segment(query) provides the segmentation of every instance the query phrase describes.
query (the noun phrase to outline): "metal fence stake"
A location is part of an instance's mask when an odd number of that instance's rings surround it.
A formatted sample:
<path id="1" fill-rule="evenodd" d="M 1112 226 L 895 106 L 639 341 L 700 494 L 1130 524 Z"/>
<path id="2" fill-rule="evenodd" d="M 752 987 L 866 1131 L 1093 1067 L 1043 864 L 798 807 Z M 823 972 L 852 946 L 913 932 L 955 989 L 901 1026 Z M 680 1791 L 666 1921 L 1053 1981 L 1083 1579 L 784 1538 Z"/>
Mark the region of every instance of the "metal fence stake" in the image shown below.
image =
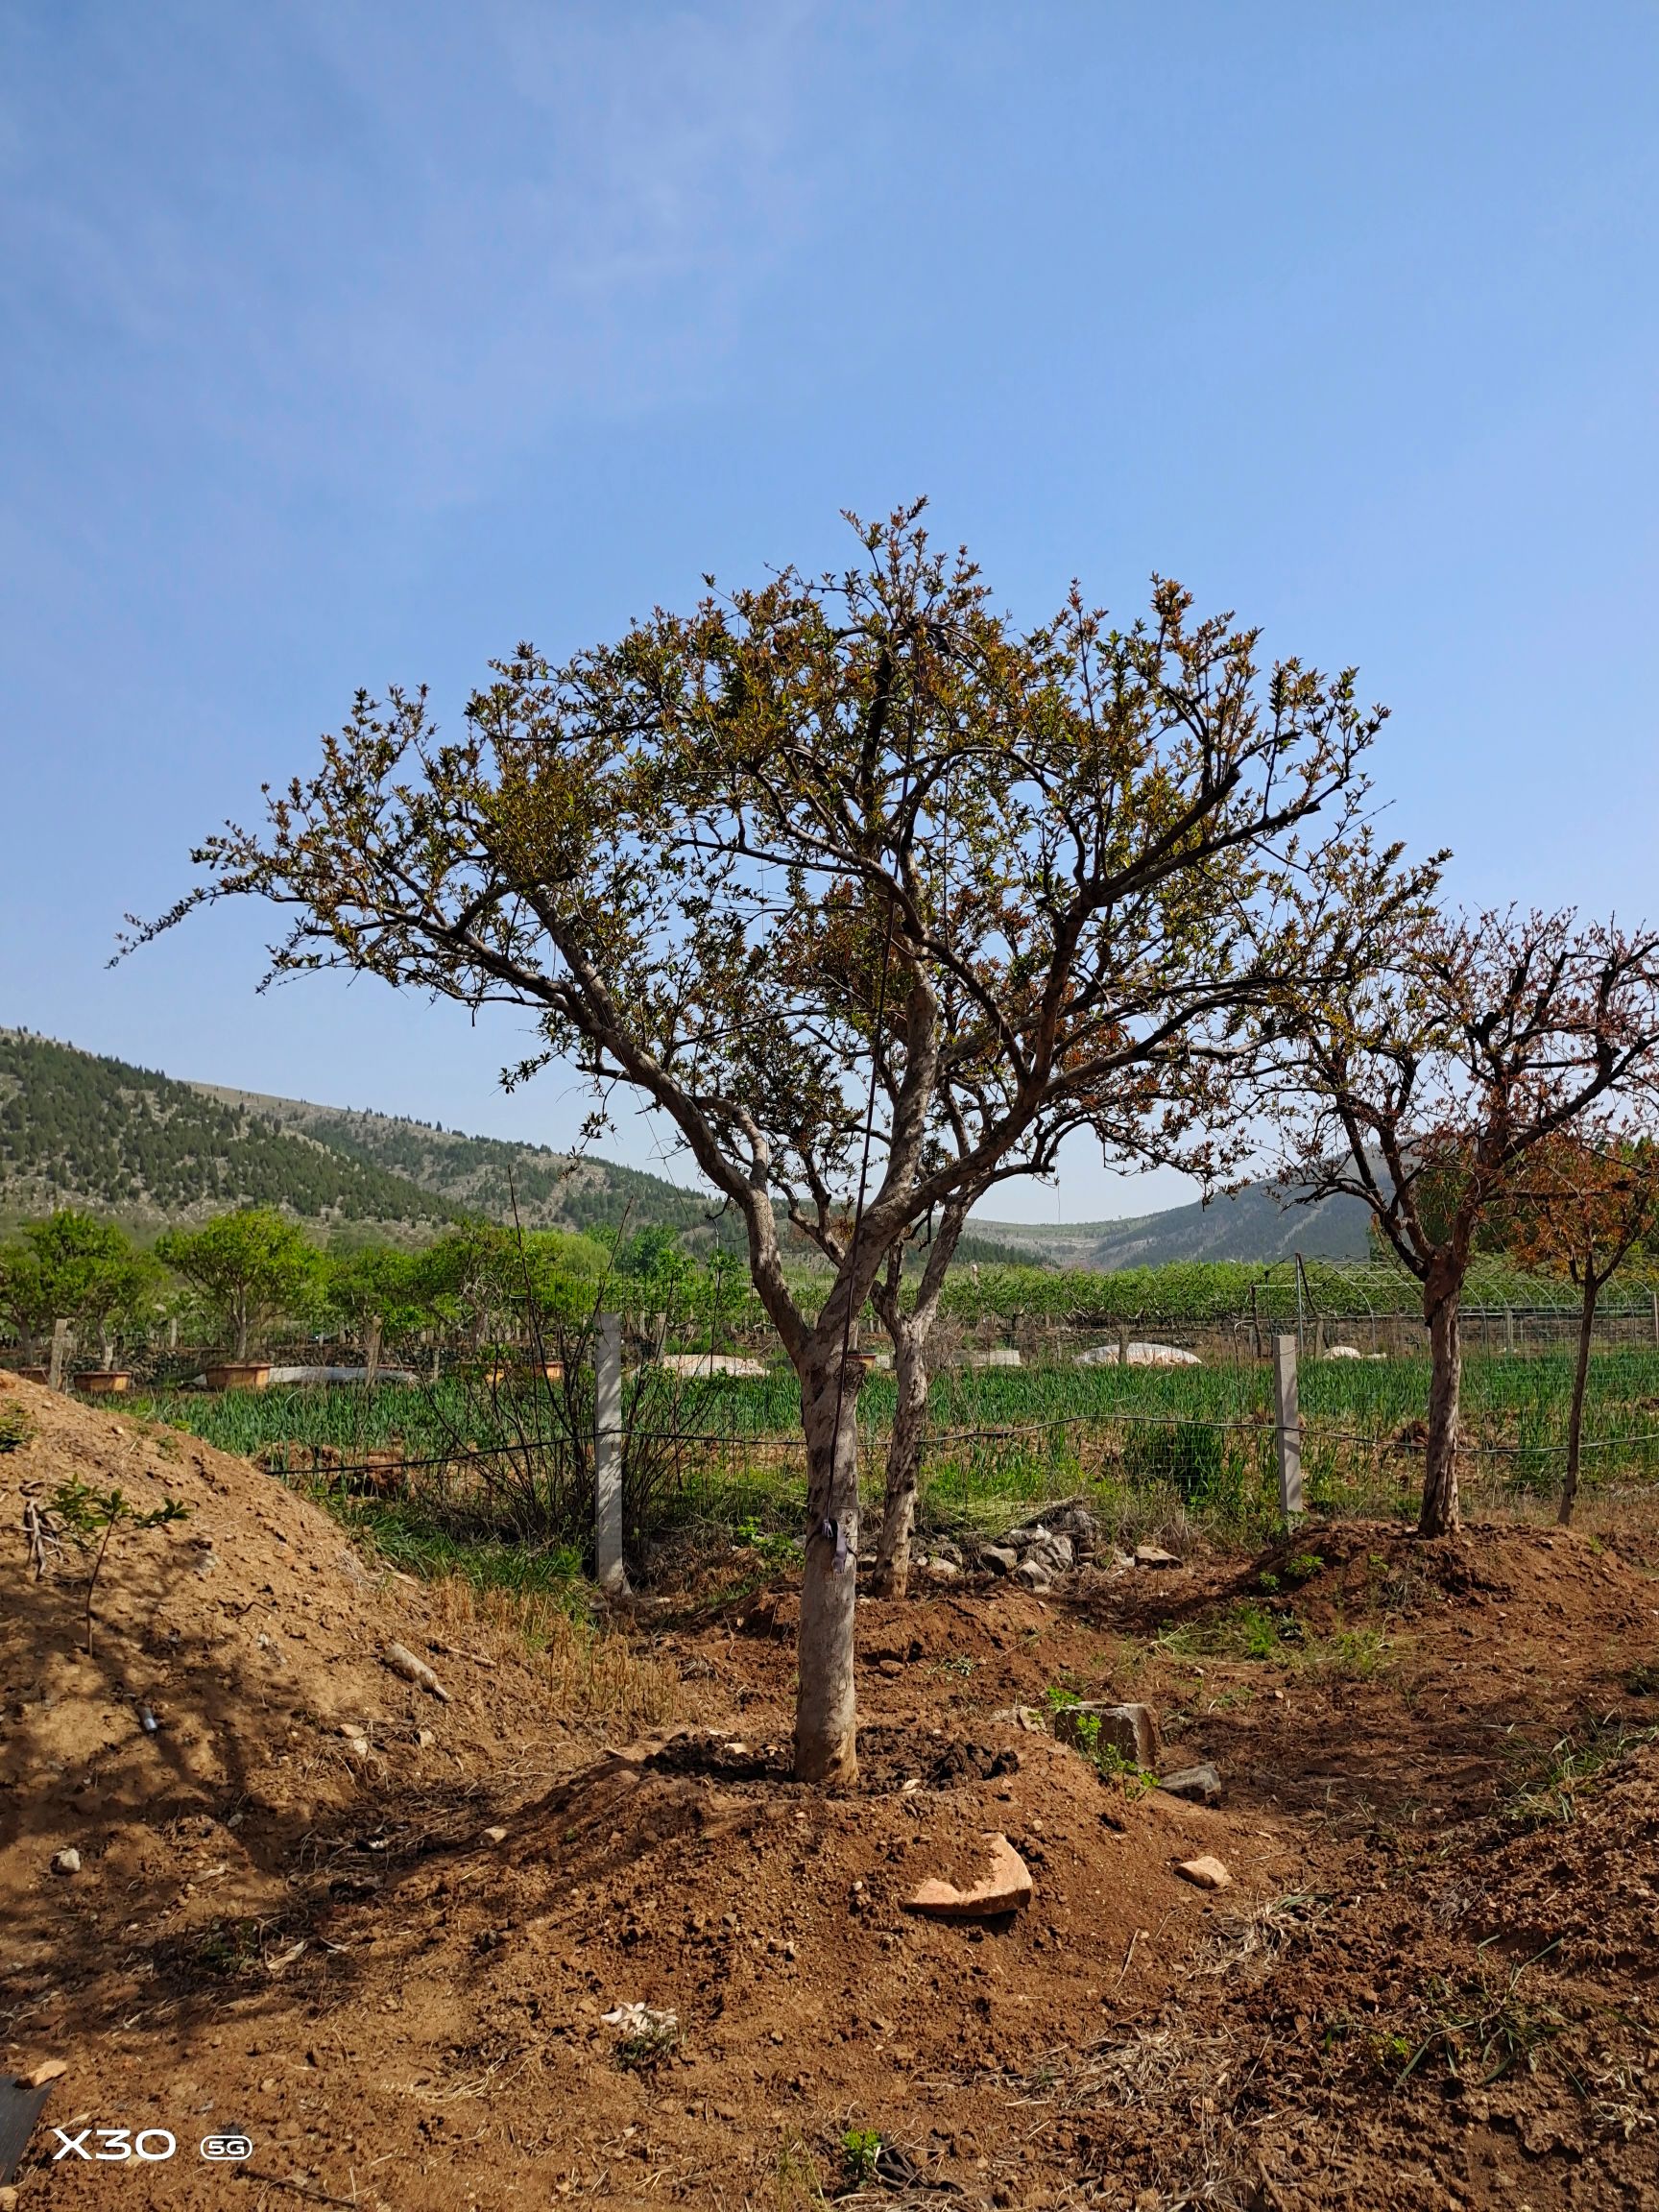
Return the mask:
<path id="1" fill-rule="evenodd" d="M 621 1426 L 621 1316 L 606 1312 L 598 1317 L 595 1352 L 595 1573 L 600 1588 L 613 1596 L 625 1594 L 628 1588 L 623 1552 L 623 1519 Z"/>
<path id="2" fill-rule="evenodd" d="M 1296 1336 L 1283 1333 L 1274 1338 L 1275 1371 L 1276 1431 L 1281 1512 L 1287 1527 L 1304 1511 L 1301 1456 L 1301 1429 L 1298 1401 Z"/>

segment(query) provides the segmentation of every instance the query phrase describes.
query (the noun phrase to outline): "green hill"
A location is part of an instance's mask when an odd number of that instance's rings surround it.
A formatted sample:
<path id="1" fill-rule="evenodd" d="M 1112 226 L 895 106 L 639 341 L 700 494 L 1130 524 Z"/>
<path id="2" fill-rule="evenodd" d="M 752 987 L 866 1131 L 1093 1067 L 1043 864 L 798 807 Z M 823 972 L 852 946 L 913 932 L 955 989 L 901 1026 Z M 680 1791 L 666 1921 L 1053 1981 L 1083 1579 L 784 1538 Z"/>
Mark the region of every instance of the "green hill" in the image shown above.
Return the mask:
<path id="1" fill-rule="evenodd" d="M 715 1202 L 641 1170 L 556 1151 L 550 1147 L 469 1135 L 404 1118 L 196 1084 L 204 1098 L 262 1116 L 369 1170 L 402 1178 L 459 1212 L 505 1222 L 517 1215 L 525 1227 L 555 1227 L 586 1232 L 624 1226 L 630 1231 L 662 1224 L 684 1232 L 690 1247 L 712 1240 Z"/>
<path id="2" fill-rule="evenodd" d="M 986 1238 L 1014 1248 L 1026 1262 L 1045 1262 L 1065 1267 L 1105 1272 L 1198 1261 L 1262 1262 L 1288 1259 L 1298 1251 L 1308 1260 L 1364 1261 L 1369 1257 L 1369 1212 L 1359 1200 L 1340 1195 L 1305 1205 L 1270 1183 L 1254 1183 L 1235 1193 L 1138 1217 L 1071 1224 L 1024 1224 L 976 1219 L 974 1228 Z"/>
<path id="3" fill-rule="evenodd" d="M 23 1032 L 0 1029 L 0 1213 L 12 1220 L 39 1215 L 60 1205 L 78 1205 L 112 1214 L 140 1229 L 191 1221 L 242 1203 L 280 1204 L 305 1219 L 371 1223 L 406 1231 L 450 1219 L 457 1209 L 405 1177 L 343 1154 L 262 1113 L 204 1095 L 194 1085 Z"/>
<path id="4" fill-rule="evenodd" d="M 318 1225 L 361 1224 L 406 1241 L 464 1214 L 506 1222 L 517 1213 L 526 1226 L 579 1230 L 666 1225 L 682 1231 L 691 1248 L 735 1238 L 733 1224 L 710 1224 L 711 1202 L 646 1172 L 533 1145 L 469 1137 L 411 1120 L 179 1080 L 18 1030 L 0 1029 L 0 1221 L 33 1218 L 66 1204 L 114 1215 L 141 1234 L 248 1203 L 278 1205 Z"/>

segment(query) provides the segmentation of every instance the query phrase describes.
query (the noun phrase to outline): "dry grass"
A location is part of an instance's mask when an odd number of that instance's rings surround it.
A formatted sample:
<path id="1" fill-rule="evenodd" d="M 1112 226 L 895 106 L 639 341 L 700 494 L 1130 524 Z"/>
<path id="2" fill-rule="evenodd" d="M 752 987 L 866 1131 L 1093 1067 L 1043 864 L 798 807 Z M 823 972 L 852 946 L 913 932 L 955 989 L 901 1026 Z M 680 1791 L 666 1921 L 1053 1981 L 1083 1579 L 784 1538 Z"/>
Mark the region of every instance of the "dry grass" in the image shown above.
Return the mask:
<path id="1" fill-rule="evenodd" d="M 546 1682 L 554 1710 L 572 1719 L 602 1721 L 611 1729 L 639 1730 L 661 1726 L 675 1716 L 680 1682 L 673 1667 L 640 1652 L 625 1633 L 573 1619 L 555 1595 L 496 1587 L 479 1589 L 460 1577 L 447 1577 L 432 1586 L 432 1619 L 436 1633 L 458 1649 L 492 1659 L 528 1657 L 532 1670 Z"/>

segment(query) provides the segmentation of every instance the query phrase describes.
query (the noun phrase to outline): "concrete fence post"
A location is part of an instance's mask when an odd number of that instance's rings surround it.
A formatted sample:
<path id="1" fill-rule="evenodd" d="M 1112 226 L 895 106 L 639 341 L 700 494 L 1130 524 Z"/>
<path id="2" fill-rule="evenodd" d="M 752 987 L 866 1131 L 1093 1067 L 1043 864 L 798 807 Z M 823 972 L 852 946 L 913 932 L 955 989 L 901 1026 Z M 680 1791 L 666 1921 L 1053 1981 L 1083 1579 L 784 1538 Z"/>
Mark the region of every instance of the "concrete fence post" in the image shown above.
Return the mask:
<path id="1" fill-rule="evenodd" d="M 1297 1373 L 1297 1341 L 1295 1335 L 1282 1333 L 1274 1338 L 1276 1430 L 1281 1513 L 1286 1527 L 1292 1524 L 1304 1511 Z"/>
<path id="2" fill-rule="evenodd" d="M 621 1358 L 621 1317 L 613 1312 L 599 1315 L 595 1347 L 595 1574 L 601 1589 L 614 1596 L 628 1591 L 623 1551 Z"/>
<path id="3" fill-rule="evenodd" d="M 66 1386 L 66 1373 L 70 1345 L 70 1322 L 65 1318 L 57 1318 L 54 1323 L 49 1358 L 48 1386 L 53 1392 L 62 1392 Z"/>
<path id="4" fill-rule="evenodd" d="M 381 1361 L 383 1332 L 383 1316 L 375 1314 L 369 1319 L 364 1347 L 365 1387 L 373 1387 L 377 1380 Z"/>

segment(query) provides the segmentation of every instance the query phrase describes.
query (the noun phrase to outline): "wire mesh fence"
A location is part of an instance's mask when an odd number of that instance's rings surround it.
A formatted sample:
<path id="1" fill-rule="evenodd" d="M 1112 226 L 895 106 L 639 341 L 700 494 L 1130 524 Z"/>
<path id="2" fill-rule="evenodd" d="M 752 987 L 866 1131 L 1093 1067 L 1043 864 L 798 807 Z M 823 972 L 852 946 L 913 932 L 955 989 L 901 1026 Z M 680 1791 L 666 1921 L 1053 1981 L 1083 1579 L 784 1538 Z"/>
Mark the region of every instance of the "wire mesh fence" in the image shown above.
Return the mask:
<path id="1" fill-rule="evenodd" d="M 1241 1527 L 1270 1524 L 1277 1511 L 1278 1479 L 1270 1330 L 1247 1313 L 1218 1325 L 1026 1330 L 1021 1343 L 942 1342 L 921 1469 L 924 1520 L 984 1528 L 1064 1495 L 1161 1496 L 1190 1514 Z M 494 1517 L 523 1539 L 579 1541 L 590 1490 L 585 1400 L 565 1385 L 557 1421 L 545 1409 L 559 1389 L 550 1365 L 439 1345 L 419 1362 L 390 1347 L 374 1387 L 301 1382 L 214 1395 L 188 1387 L 202 1370 L 203 1349 L 171 1346 L 133 1385 L 133 1405 L 300 1480 L 369 1496 L 410 1498 L 445 1516 Z M 666 1375 L 661 1394 L 635 1402 L 624 1438 L 624 1475 L 633 1540 L 698 1523 L 799 1533 L 806 1474 L 797 1385 L 784 1364 L 754 1358 L 750 1371 Z M 1394 1314 L 1404 1348 L 1373 1351 L 1352 1316 L 1304 1316 L 1300 1373 L 1304 1502 L 1315 1514 L 1408 1514 L 1421 1478 L 1431 1368 L 1419 1326 Z M 1558 1490 L 1566 1465 L 1572 1362 L 1567 1312 L 1476 1309 L 1466 1316 L 1459 1477 L 1473 1513 L 1534 1512 Z M 1634 1308 L 1603 1314 L 1592 1356 L 1583 1422 L 1582 1480 L 1587 1491 L 1659 1479 L 1659 1352 Z M 868 1513 L 878 1503 L 895 1406 L 893 1377 L 878 1368 L 866 1379 L 858 1403 L 859 1456 Z M 313 1341 L 274 1348 L 272 1368 L 332 1369 Z"/>

